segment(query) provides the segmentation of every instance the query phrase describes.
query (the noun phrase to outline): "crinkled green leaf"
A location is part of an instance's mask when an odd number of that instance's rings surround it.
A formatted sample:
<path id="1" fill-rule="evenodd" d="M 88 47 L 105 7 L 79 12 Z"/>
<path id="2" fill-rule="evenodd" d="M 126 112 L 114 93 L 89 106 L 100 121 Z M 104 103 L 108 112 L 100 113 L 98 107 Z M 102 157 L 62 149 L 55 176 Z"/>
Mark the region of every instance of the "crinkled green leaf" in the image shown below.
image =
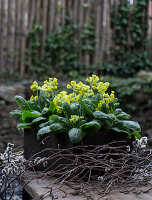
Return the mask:
<path id="1" fill-rule="evenodd" d="M 32 120 L 32 124 L 33 124 L 44 121 L 47 119 L 44 117 L 37 117 L 39 118 L 34 118 L 36 119 Z"/>
<path id="2" fill-rule="evenodd" d="M 53 115 L 49 117 L 49 120 L 54 120 L 56 122 L 60 123 L 64 128 L 69 129 L 71 126 L 71 124 L 68 119 L 67 119 L 63 117 L 61 117 L 57 115 Z"/>
<path id="3" fill-rule="evenodd" d="M 69 106 L 71 106 L 72 114 L 73 115 L 79 115 L 79 112 L 80 108 L 79 104 L 75 103 L 73 103 Z"/>
<path id="4" fill-rule="evenodd" d="M 50 120 L 50 121 L 43 123 L 42 123 L 38 126 L 41 128 L 52 125 L 52 124 L 56 122 L 54 120 Z"/>
<path id="5" fill-rule="evenodd" d="M 39 100 L 40 110 L 42 111 L 44 109 L 45 105 L 46 104 L 44 99 L 45 93 L 45 92 L 41 90 L 39 96 Z"/>
<path id="6" fill-rule="evenodd" d="M 122 109 L 118 108 L 115 110 L 115 114 L 116 116 L 122 113 Z"/>
<path id="7" fill-rule="evenodd" d="M 141 130 L 140 126 L 138 122 L 130 121 L 123 120 L 122 123 L 123 121 L 123 126 L 134 131 L 136 131 L 140 132 Z"/>
<path id="8" fill-rule="evenodd" d="M 80 100 L 79 101 L 80 105 L 81 103 L 82 108 L 84 108 L 87 115 L 92 116 L 90 117 L 94 117 L 93 113 L 86 103 L 84 101 Z"/>
<path id="9" fill-rule="evenodd" d="M 88 132 L 89 133 L 90 132 L 94 133 L 98 131 L 100 131 L 98 130 L 102 127 L 101 126 L 98 122 L 94 121 L 91 121 L 82 125 L 81 126 L 80 128 L 85 132 L 87 133 Z"/>
<path id="10" fill-rule="evenodd" d="M 72 143 L 77 143 L 81 141 L 85 135 L 85 134 L 81 129 L 77 128 L 72 128 L 69 132 L 69 137 Z"/>
<path id="11" fill-rule="evenodd" d="M 138 131 L 134 131 L 132 134 L 138 139 L 141 139 L 141 136 Z"/>
<path id="12" fill-rule="evenodd" d="M 127 131 L 122 128 L 123 129 L 116 127 L 112 127 L 111 130 L 113 130 L 117 132 L 120 132 L 129 134 L 128 131 Z"/>
<path id="13" fill-rule="evenodd" d="M 27 123 L 32 121 L 34 118 L 41 117 L 41 115 L 37 112 L 24 111 L 22 117 L 23 121 Z"/>
<path id="14" fill-rule="evenodd" d="M 65 130 L 65 128 L 59 123 L 52 123 L 54 124 L 50 125 L 50 129 L 51 133 L 55 134 L 58 133 L 66 131 Z"/>
<path id="15" fill-rule="evenodd" d="M 21 116 L 23 112 L 20 110 L 13 110 L 15 111 L 12 111 L 8 114 L 10 114 L 10 117 L 20 117 Z"/>
<path id="16" fill-rule="evenodd" d="M 66 117 L 66 118 L 70 119 L 72 114 L 72 111 L 70 106 L 67 102 L 63 102 L 62 107 L 63 105 L 63 111 Z"/>
<path id="17" fill-rule="evenodd" d="M 122 113 L 117 115 L 117 117 L 116 115 L 117 119 L 122 120 L 129 119 L 131 116 L 128 114 L 124 112 L 122 112 Z"/>
<path id="18" fill-rule="evenodd" d="M 17 126 L 18 129 L 24 128 L 22 129 L 31 128 L 31 123 L 19 123 Z"/>
<path id="19" fill-rule="evenodd" d="M 114 114 L 109 113 L 108 115 L 107 113 L 107 119 L 113 121 L 117 120 Z"/>
<path id="20" fill-rule="evenodd" d="M 109 116 L 105 113 L 101 111 L 95 111 L 93 114 L 96 119 L 102 119 L 100 120 L 104 119 L 107 119 L 108 117 Z"/>
<path id="21" fill-rule="evenodd" d="M 37 139 L 38 139 L 43 135 L 51 132 L 50 127 L 51 126 L 47 126 L 45 127 L 44 127 L 40 129 L 39 130 L 37 134 Z"/>
<path id="22" fill-rule="evenodd" d="M 25 99 L 23 97 L 16 95 L 15 98 L 15 100 L 18 105 L 20 109 L 20 110 L 25 111 L 26 110 L 30 110 L 30 108 L 29 108 L 27 103 Z"/>

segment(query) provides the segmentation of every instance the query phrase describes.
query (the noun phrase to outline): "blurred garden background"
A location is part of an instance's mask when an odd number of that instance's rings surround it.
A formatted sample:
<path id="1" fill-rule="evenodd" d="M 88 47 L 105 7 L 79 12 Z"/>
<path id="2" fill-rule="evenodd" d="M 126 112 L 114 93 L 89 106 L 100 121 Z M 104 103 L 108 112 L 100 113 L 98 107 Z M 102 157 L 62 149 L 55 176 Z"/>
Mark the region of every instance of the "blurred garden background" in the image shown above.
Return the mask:
<path id="1" fill-rule="evenodd" d="M 147 135 L 150 139 L 152 136 L 152 42 L 152 0 L 0 0 L 0 112 L 0 150 L 4 148 L 9 141 L 18 145 L 22 144 L 22 135 L 17 133 L 15 120 L 10 119 L 9 112 L 16 108 L 13 97 L 17 94 L 27 98 L 31 97 L 31 92 L 28 88 L 34 80 L 41 82 L 50 77 L 57 77 L 62 86 L 66 85 L 67 80 L 85 80 L 85 76 L 95 74 L 99 76 L 101 80 L 110 82 L 110 90 L 115 90 L 121 107 L 128 113 L 134 116 L 134 120 L 139 122 L 142 128 L 142 134 Z"/>

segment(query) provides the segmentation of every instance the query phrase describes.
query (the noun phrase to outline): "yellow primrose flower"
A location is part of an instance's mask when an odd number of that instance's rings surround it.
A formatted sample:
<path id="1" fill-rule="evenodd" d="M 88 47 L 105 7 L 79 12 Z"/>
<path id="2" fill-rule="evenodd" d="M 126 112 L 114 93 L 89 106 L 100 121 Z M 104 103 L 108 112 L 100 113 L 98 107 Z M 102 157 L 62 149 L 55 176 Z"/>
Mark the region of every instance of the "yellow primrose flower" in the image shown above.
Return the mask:
<path id="1" fill-rule="evenodd" d="M 77 84 L 76 83 L 75 81 L 71 81 L 71 85 L 73 86 Z"/>
<path id="2" fill-rule="evenodd" d="M 33 94 L 30 98 L 30 101 L 33 101 L 38 99 L 38 96 L 35 96 L 34 98 Z"/>
<path id="3" fill-rule="evenodd" d="M 75 123 L 74 124 L 78 121 L 84 119 L 84 116 L 73 115 L 72 114 L 70 119 L 69 119 L 71 123 Z"/>
<path id="4" fill-rule="evenodd" d="M 30 85 L 31 90 L 36 91 L 37 91 L 39 87 L 37 82 L 35 80 L 31 86 Z"/>
<path id="5" fill-rule="evenodd" d="M 70 89 L 71 87 L 69 83 L 67 86 L 67 89 Z"/>

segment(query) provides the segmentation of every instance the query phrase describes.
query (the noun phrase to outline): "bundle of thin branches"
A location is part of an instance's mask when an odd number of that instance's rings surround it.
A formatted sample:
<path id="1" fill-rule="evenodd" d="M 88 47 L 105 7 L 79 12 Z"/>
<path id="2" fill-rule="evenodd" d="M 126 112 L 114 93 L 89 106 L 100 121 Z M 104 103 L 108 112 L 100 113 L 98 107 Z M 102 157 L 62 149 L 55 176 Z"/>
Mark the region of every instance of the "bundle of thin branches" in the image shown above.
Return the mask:
<path id="1" fill-rule="evenodd" d="M 34 178 L 56 177 L 55 182 L 58 182 L 60 187 L 64 184 L 74 183 L 75 184 L 79 183 L 81 192 L 88 187 L 94 189 L 99 189 L 102 191 L 102 195 L 108 194 L 112 189 L 121 188 L 128 186 L 131 188 L 135 187 L 138 185 L 144 185 L 148 183 L 152 180 L 152 150 L 145 148 L 140 149 L 136 147 L 130 149 L 130 147 L 125 145 L 124 141 L 118 142 L 119 141 L 108 144 L 95 146 L 91 145 L 87 146 L 77 146 L 67 149 L 55 149 L 49 148 L 42 151 L 32 156 L 29 161 L 22 160 L 22 170 L 15 173 L 9 174 L 5 173 L 5 176 L 11 176 L 17 179 L 21 178 L 27 170 L 44 169 Z M 45 152 L 50 152 L 50 157 L 40 158 L 41 153 L 45 154 Z M 3 191 L 7 192 L 6 190 L 3 186 Z"/>

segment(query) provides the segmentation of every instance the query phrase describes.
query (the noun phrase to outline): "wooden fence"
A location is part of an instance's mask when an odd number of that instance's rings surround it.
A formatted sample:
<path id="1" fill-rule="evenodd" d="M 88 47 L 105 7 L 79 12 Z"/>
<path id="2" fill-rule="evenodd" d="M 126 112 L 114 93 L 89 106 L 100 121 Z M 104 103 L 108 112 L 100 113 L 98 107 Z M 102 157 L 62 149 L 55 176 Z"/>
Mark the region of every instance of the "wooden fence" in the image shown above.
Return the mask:
<path id="1" fill-rule="evenodd" d="M 9 70 L 18 71 L 21 77 L 23 76 L 26 70 L 25 59 L 26 38 L 25 36 L 26 32 L 30 31 L 35 24 L 43 25 L 42 44 L 43 46 L 45 39 L 46 35 L 56 30 L 60 26 L 64 26 L 65 22 L 65 14 L 68 12 L 70 18 L 74 23 L 78 23 L 81 26 L 89 21 L 90 16 L 93 16 L 93 20 L 95 29 L 95 33 L 98 41 L 95 45 L 93 60 L 88 53 L 83 54 L 79 50 L 79 59 L 82 64 L 86 66 L 90 64 L 96 64 L 99 60 L 103 59 L 110 60 L 110 49 L 113 44 L 112 37 L 112 31 L 110 26 L 111 20 L 111 7 L 113 3 L 117 13 L 118 5 L 120 0 L 0 0 L 0 75 L 4 70 Z M 150 17 L 148 18 L 149 30 L 149 35 L 152 34 L 152 7 L 151 0 L 149 0 L 149 13 Z M 79 46 L 81 46 L 82 42 L 79 38 Z M 134 2 L 137 0 L 131 0 Z"/>

